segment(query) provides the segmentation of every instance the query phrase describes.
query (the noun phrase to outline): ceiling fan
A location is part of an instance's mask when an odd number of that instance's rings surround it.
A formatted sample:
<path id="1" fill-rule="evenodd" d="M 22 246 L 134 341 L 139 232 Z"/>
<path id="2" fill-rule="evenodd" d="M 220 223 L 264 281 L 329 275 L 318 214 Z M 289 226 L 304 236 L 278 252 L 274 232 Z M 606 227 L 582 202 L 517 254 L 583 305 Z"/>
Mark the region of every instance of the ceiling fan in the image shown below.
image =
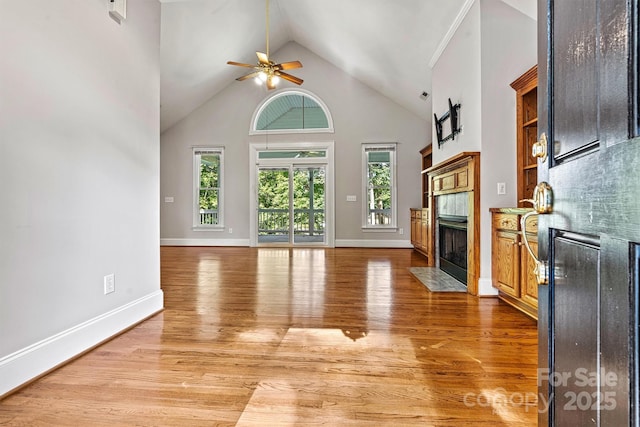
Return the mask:
<path id="1" fill-rule="evenodd" d="M 266 0 L 266 53 L 260 52 L 256 52 L 259 62 L 255 65 L 229 61 L 226 64 L 250 68 L 255 70 L 250 73 L 235 79 L 241 81 L 253 78 L 260 79 L 257 81 L 265 82 L 268 90 L 275 89 L 277 83 L 280 77 L 297 85 L 302 85 L 303 80 L 287 73 L 282 70 L 298 69 L 303 67 L 300 61 L 293 61 L 280 63 L 276 63 L 269 58 L 269 0 Z"/>

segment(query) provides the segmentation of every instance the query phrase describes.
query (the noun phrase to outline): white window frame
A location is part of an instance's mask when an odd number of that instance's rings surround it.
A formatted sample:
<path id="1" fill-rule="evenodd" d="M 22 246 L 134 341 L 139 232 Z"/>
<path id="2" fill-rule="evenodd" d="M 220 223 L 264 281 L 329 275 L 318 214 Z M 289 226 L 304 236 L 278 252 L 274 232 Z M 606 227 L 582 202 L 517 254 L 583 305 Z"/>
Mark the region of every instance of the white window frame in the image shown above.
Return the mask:
<path id="1" fill-rule="evenodd" d="M 362 230 L 366 232 L 393 232 L 397 231 L 397 175 L 396 177 L 397 166 L 396 162 L 397 156 L 397 143 L 385 143 L 362 143 Z M 368 201 L 369 184 L 368 179 L 368 158 L 367 153 L 370 151 L 387 151 L 390 153 L 391 203 L 391 219 L 389 224 L 376 225 L 368 223 L 369 212 Z"/>
<path id="2" fill-rule="evenodd" d="M 249 135 L 280 134 L 296 134 L 319 133 L 334 133 L 334 127 L 332 117 L 326 104 L 317 96 L 310 91 L 298 88 L 299 89 L 281 89 L 270 95 L 261 102 L 253 113 L 250 126 Z M 288 95 L 297 95 L 310 98 L 320 106 L 326 116 L 328 125 L 326 128 L 292 129 L 281 129 L 257 130 L 258 120 L 265 108 L 273 101 L 280 97 Z"/>
<path id="3" fill-rule="evenodd" d="M 210 147 L 192 147 L 193 156 L 193 201 L 192 205 L 193 215 L 193 230 L 198 231 L 223 231 L 225 227 L 224 222 L 224 187 L 225 183 L 224 172 L 224 147 Z M 202 154 L 218 154 L 220 158 L 219 179 L 218 202 L 218 224 L 200 224 L 200 207 L 199 203 L 200 185 L 200 163 Z"/>

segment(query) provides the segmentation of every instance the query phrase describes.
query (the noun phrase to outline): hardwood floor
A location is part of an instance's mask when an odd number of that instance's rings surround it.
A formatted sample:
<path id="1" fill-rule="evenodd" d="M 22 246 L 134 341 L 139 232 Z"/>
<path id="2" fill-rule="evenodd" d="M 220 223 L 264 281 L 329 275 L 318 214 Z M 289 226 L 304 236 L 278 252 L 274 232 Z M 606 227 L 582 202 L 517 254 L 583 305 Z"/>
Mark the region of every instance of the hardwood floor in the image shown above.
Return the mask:
<path id="1" fill-rule="evenodd" d="M 473 297 L 463 293 L 431 293 L 408 273 L 408 266 L 425 266 L 424 258 L 408 249 L 306 249 L 161 247 L 161 274 L 166 310 L 0 402 L 0 425 L 23 426 L 213 426 L 220 425 L 303 426 L 410 425 L 433 426 L 531 426 L 537 423 L 537 335 L 535 322 L 497 299 Z"/>

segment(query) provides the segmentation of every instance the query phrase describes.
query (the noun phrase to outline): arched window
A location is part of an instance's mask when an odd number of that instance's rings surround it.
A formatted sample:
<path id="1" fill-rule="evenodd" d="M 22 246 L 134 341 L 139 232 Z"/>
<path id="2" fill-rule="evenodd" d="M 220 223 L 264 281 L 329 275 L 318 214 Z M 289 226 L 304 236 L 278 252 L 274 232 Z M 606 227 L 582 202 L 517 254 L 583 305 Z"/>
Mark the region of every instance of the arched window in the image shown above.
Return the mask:
<path id="1" fill-rule="evenodd" d="M 273 133 L 333 133 L 333 122 L 327 107 L 321 100 L 309 92 L 299 89 L 297 90 L 284 90 L 266 99 L 257 109 L 254 114 L 250 134 Z"/>

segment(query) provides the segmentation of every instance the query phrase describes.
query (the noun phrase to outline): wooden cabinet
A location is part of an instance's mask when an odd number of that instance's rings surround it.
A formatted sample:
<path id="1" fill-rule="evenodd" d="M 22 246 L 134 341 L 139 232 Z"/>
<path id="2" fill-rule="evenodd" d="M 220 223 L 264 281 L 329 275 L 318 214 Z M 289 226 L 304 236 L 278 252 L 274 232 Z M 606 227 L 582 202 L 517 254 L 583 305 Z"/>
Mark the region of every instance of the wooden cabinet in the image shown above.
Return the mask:
<path id="1" fill-rule="evenodd" d="M 411 243 L 417 251 L 418 251 L 423 255 L 428 257 L 430 242 L 429 209 L 425 208 L 421 209 L 410 209 L 411 217 Z"/>
<path id="2" fill-rule="evenodd" d="M 537 139 L 537 66 L 535 66 L 511 83 L 511 87 L 516 91 L 516 111 L 517 157 L 517 200 L 527 199 L 531 199 L 533 195 L 533 191 L 537 183 L 537 159 L 531 155 L 532 147 Z"/>
<path id="3" fill-rule="evenodd" d="M 426 171 L 432 166 L 432 145 L 429 145 L 420 150 L 422 165 L 421 174 L 422 208 L 429 208 L 429 177 Z"/>
<path id="4" fill-rule="evenodd" d="M 421 222 L 421 216 L 422 212 L 421 209 L 410 209 L 411 221 L 411 244 L 415 247 L 420 245 L 422 240 L 421 229 L 420 220 Z"/>
<path id="5" fill-rule="evenodd" d="M 526 234 L 533 251 L 537 254 L 537 217 L 533 216 L 528 219 L 525 230 L 521 229 L 520 221 L 522 216 L 530 210 L 517 208 L 495 208 L 491 210 L 492 220 L 492 282 L 494 287 L 499 290 L 499 298 L 537 320 L 538 288 L 536 278 L 533 272 L 534 264 L 523 243 L 523 232 Z"/>

